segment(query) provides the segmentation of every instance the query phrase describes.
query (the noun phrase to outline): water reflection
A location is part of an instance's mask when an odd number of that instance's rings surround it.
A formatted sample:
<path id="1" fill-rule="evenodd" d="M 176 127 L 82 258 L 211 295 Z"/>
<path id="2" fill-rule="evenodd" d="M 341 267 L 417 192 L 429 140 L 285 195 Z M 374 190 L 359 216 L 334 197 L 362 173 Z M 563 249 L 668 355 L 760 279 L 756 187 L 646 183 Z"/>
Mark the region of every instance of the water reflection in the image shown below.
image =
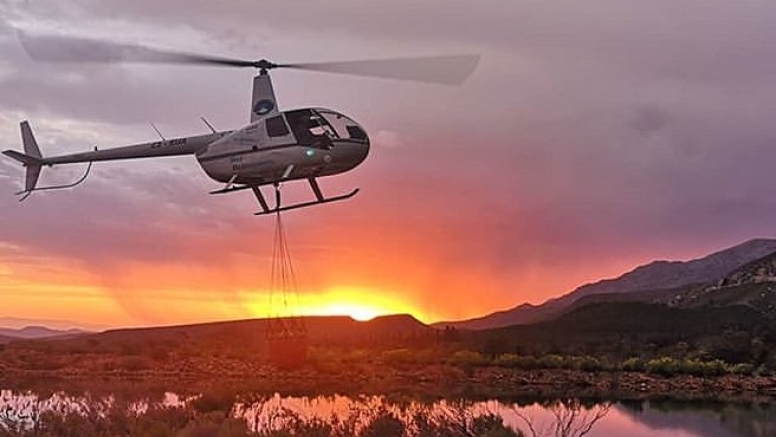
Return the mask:
<path id="1" fill-rule="evenodd" d="M 516 403 L 497 401 L 442 400 L 434 402 L 389 399 L 383 396 L 347 397 L 343 396 L 285 397 L 276 394 L 272 396 L 242 396 L 236 402 L 230 400 L 222 405 L 209 405 L 207 410 L 223 408 L 230 417 L 239 419 L 246 431 L 259 435 L 265 435 L 282 430 L 296 430 L 295 435 L 346 435 L 357 436 L 380 435 L 428 436 L 437 435 L 524 435 L 528 437 L 611 437 L 625 435 L 637 437 L 762 437 L 776 435 L 776 407 L 764 405 L 677 402 L 614 402 L 603 401 L 587 402 L 577 399 L 558 399 L 549 401 Z M 192 412 L 191 417 L 201 417 L 204 397 L 191 396 L 187 397 L 168 392 L 161 397 L 127 400 L 114 397 L 73 396 L 62 393 L 41 394 L 0 390 L 0 433 L 22 434 L 26 431 L 35 431 L 46 418 L 57 417 L 82 416 L 92 421 L 140 418 L 164 411 Z M 166 416 L 157 416 L 158 420 L 166 420 Z"/>
<path id="2" fill-rule="evenodd" d="M 530 437 L 583 437 L 589 434 L 597 423 L 609 414 L 613 402 L 605 401 L 586 405 L 581 400 L 572 398 L 563 400 L 554 400 L 541 405 L 542 410 L 550 419 L 540 420 L 517 408 L 513 408 L 513 413 L 522 423 L 523 433 Z"/>

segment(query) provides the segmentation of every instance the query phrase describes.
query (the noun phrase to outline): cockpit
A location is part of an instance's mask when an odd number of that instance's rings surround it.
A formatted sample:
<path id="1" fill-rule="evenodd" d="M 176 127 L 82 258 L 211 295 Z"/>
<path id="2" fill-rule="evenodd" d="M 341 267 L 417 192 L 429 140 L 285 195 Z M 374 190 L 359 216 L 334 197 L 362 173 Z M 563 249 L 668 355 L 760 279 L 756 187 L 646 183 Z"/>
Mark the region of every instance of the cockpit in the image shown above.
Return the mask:
<path id="1" fill-rule="evenodd" d="M 284 112 L 285 121 L 281 115 L 266 120 L 267 133 L 271 137 L 287 136 L 289 132 L 293 133 L 297 143 L 304 146 L 326 149 L 330 149 L 333 145 L 332 141 L 345 140 L 367 143 L 368 139 L 366 133 L 356 122 L 342 114 L 327 109 L 301 109 Z"/>

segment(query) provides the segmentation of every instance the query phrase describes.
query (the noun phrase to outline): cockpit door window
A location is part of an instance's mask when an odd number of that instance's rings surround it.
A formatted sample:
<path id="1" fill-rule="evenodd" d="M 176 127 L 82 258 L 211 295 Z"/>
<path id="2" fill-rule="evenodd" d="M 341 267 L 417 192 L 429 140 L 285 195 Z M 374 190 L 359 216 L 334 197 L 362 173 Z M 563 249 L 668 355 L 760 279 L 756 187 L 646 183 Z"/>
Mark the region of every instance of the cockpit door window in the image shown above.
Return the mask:
<path id="1" fill-rule="evenodd" d="M 309 109 L 290 111 L 286 113 L 291 129 L 300 145 L 315 147 L 326 148 L 330 147 L 332 138 L 336 138 L 336 134 L 333 128 L 321 117 L 315 112 Z"/>
<path id="2" fill-rule="evenodd" d="M 285 136 L 289 134 L 289 130 L 284 120 L 282 115 L 273 117 L 266 120 L 266 128 L 268 136 L 272 138 L 275 137 L 281 137 Z"/>

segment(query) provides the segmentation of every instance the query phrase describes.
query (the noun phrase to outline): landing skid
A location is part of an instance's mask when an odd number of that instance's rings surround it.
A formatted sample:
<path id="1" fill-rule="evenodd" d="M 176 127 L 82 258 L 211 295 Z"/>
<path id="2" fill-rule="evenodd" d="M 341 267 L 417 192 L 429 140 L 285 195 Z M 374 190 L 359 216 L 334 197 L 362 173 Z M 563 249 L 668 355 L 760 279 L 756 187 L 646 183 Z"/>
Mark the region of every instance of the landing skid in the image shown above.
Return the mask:
<path id="1" fill-rule="evenodd" d="M 316 200 L 289 205 L 285 206 L 281 206 L 280 188 L 278 183 L 274 183 L 275 191 L 275 203 L 274 208 L 270 208 L 260 188 L 262 185 L 232 185 L 228 184 L 225 188 L 219 190 L 211 191 L 210 194 L 222 194 L 249 189 L 252 190 L 261 208 L 262 209 L 253 215 L 263 215 L 302 208 L 314 205 L 346 200 L 356 195 L 361 190 L 357 188 L 346 194 L 330 197 L 325 197 L 322 192 L 315 178 L 309 178 L 308 182 L 315 196 Z"/>

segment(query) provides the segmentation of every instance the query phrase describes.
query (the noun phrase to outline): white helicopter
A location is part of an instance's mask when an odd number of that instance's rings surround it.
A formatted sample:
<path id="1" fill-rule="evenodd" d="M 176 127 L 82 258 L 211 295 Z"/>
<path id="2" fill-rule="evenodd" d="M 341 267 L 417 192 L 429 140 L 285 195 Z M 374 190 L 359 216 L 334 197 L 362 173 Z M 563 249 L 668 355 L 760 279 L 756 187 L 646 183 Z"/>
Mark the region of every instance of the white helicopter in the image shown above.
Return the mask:
<path id="1" fill-rule="evenodd" d="M 3 153 L 26 166 L 25 189 L 17 193 L 22 201 L 37 191 L 75 187 L 85 180 L 93 162 L 99 161 L 186 155 L 195 155 L 203 170 L 213 179 L 226 185 L 210 194 L 220 194 L 251 189 L 261 207 L 256 216 L 352 198 L 358 192 L 358 188 L 346 194 L 328 197 L 322 193 L 316 178 L 342 173 L 353 169 L 366 159 L 370 145 L 369 137 L 365 130 L 351 118 L 331 109 L 312 107 L 283 111 L 279 110 L 269 73 L 274 68 L 286 68 L 418 81 L 452 85 L 461 84 L 474 70 L 479 60 L 479 55 L 461 55 L 336 62 L 279 64 L 262 59 L 257 61 L 207 56 L 71 37 L 55 36 L 31 36 L 20 32 L 19 37 L 23 47 L 33 60 L 51 62 L 83 62 L 106 63 L 130 62 L 202 65 L 254 68 L 260 70 L 253 80 L 249 125 L 230 131 L 216 131 L 206 119 L 201 119 L 212 132 L 202 135 L 167 139 L 157 130 L 160 141 L 100 150 L 49 157 L 42 156 L 28 121 L 20 122 L 24 153 L 8 149 Z M 42 167 L 72 163 L 89 163 L 82 178 L 70 184 L 41 187 L 37 184 Z M 281 205 L 279 183 L 307 179 L 315 200 L 288 205 Z M 275 204 L 271 208 L 262 193 L 261 186 L 275 186 Z"/>

